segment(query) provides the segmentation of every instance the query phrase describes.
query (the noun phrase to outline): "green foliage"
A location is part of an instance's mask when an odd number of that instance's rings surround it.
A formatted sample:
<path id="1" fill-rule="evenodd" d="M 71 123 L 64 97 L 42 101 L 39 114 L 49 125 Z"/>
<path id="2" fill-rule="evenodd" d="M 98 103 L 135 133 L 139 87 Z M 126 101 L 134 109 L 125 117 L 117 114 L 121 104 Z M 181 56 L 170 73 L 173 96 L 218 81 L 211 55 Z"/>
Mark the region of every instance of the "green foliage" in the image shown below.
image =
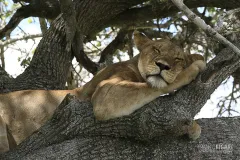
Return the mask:
<path id="1" fill-rule="evenodd" d="M 21 61 L 20 65 L 24 68 L 28 67 L 29 66 L 31 61 L 31 57 L 26 57 L 28 58 L 24 59 L 19 58 L 20 63 Z"/>
<path id="2" fill-rule="evenodd" d="M 0 3 L 0 20 L 1 18 L 0 24 L 2 23 L 6 24 L 6 22 L 4 21 L 8 20 L 9 20 L 9 19 L 13 14 L 16 10 L 16 9 L 20 7 L 20 5 L 18 4 L 14 4 L 9 0 L 1 0 Z"/>
<path id="3" fill-rule="evenodd" d="M 33 19 L 30 17 L 29 19 L 28 17 L 28 21 L 27 19 L 28 23 L 33 23 Z"/>
<path id="4" fill-rule="evenodd" d="M 1 54 L 1 64 L 10 63 L 12 62 L 4 61 L 4 57 L 6 54 L 10 54 L 6 51 L 21 53 L 19 57 L 16 57 L 20 63 L 21 67 L 25 68 L 30 64 L 32 55 L 28 53 L 32 53 L 30 52 L 36 48 L 34 46 L 26 45 L 21 45 L 25 43 L 21 43 L 24 41 L 16 40 L 14 39 L 20 39 L 25 40 L 26 43 L 32 45 L 32 42 L 30 43 L 29 39 L 33 39 L 31 38 L 27 38 L 28 36 L 31 37 L 31 35 L 26 31 L 22 28 L 18 26 L 11 34 L 1 40 L 0 41 L 0 47 L 6 52 L 3 54 Z M 0 0 L 0 29 L 1 29 L 8 23 L 10 19 L 19 7 L 21 7 L 19 3 L 13 3 L 13 1 L 9 0 Z M 30 24 L 31 23 L 33 23 L 33 18 L 28 18 L 27 22 Z M 22 46 L 28 46 L 28 49 L 27 49 Z M 4 44 L 6 41 L 10 43 Z M 33 43 L 35 42 L 34 40 Z"/>

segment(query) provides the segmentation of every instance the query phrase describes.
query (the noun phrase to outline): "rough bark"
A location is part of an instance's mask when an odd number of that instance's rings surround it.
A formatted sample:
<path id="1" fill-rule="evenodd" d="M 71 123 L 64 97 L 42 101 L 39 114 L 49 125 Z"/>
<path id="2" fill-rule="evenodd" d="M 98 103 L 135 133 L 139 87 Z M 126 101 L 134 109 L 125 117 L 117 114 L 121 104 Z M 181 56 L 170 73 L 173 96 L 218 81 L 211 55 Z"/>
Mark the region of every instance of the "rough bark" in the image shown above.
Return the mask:
<path id="1" fill-rule="evenodd" d="M 107 23 L 106 26 L 112 25 L 115 26 L 121 26 L 121 27 L 134 25 L 135 23 L 146 21 L 150 19 L 159 18 L 165 17 L 175 13 L 180 12 L 179 11 L 176 6 L 171 3 L 167 1 L 167 3 L 158 3 L 161 2 L 157 0 L 153 0 L 151 5 L 143 6 L 145 7 L 136 8 L 132 8 L 123 12 Z M 226 3 L 226 1 L 222 0 L 203 0 L 199 1 L 195 0 L 185 0 L 184 3 L 190 8 L 194 8 L 202 6 L 209 7 L 216 7 L 228 9 L 238 8 L 240 6 L 240 2 L 237 0 L 231 0 Z"/>
<path id="2" fill-rule="evenodd" d="M 0 156 L 3 160 L 6 159 L 25 159 L 83 159 L 81 160 L 98 159 L 104 160 L 111 159 L 126 159 L 161 160 L 177 159 L 182 160 L 198 160 L 202 159 L 207 160 L 220 160 L 240 159 L 240 144 L 239 133 L 240 117 L 237 118 L 226 118 L 204 119 L 198 121 L 203 128 L 202 134 L 201 138 L 197 141 L 190 142 L 185 139 L 178 139 L 167 137 L 163 137 L 150 141 L 139 141 L 132 139 L 118 138 L 102 136 L 86 137 L 79 137 L 46 147 L 30 152 L 25 151 L 26 155 L 24 157 L 22 152 L 16 152 L 8 153 L 8 156 Z"/>

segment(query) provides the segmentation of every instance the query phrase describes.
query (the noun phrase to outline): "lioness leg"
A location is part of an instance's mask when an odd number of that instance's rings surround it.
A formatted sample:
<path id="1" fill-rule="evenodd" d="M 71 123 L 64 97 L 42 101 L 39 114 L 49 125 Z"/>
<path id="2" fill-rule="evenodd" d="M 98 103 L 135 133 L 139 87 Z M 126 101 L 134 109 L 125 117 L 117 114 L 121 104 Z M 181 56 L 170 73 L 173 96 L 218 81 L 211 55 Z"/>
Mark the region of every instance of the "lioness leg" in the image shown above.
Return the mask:
<path id="1" fill-rule="evenodd" d="M 7 135 L 9 146 L 9 148 L 10 150 L 17 147 L 17 144 L 12 134 L 9 130 L 7 126 Z"/>
<path id="2" fill-rule="evenodd" d="M 7 130 L 6 125 L 1 116 L 0 117 L 0 153 L 5 152 L 9 150 L 9 146 L 7 134 Z"/>
<path id="3" fill-rule="evenodd" d="M 147 103 L 153 100 L 157 97 L 162 94 L 161 90 L 158 90 L 154 88 L 149 87 L 146 83 L 139 83 L 123 80 L 119 78 L 112 78 L 114 79 L 105 80 L 100 83 L 97 88 L 93 95 L 91 100 L 93 105 L 94 112 L 96 119 L 101 120 L 105 120 L 119 117 L 130 114 L 137 109 L 141 107 Z"/>

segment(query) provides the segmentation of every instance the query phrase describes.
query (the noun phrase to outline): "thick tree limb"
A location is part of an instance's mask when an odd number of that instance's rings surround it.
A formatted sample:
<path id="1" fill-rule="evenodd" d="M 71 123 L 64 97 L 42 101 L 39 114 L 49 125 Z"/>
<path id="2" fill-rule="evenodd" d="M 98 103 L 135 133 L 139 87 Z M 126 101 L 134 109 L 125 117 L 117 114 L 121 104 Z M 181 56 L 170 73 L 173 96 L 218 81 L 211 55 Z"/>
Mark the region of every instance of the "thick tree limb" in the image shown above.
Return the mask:
<path id="1" fill-rule="evenodd" d="M 203 129 L 201 138 L 198 140 L 193 142 L 183 139 L 168 138 L 142 142 L 131 139 L 118 138 L 102 136 L 88 137 L 78 137 L 58 143 L 36 150 L 25 155 L 21 152 L 13 151 L 4 155 L 0 156 L 2 160 L 9 159 L 7 160 L 16 159 L 80 159 L 84 160 L 95 159 L 145 159 L 149 160 L 156 159 L 166 160 L 173 159 L 203 159 L 207 160 L 218 159 L 226 160 L 233 159 L 240 159 L 240 144 L 239 133 L 240 117 L 235 118 L 226 118 L 204 119 L 198 120 Z M 32 144 L 33 147 L 38 144 Z"/>
<path id="2" fill-rule="evenodd" d="M 83 45 L 83 36 L 81 33 L 77 23 L 76 16 L 76 12 L 72 1 L 70 0 L 60 0 L 61 8 L 61 10 L 63 14 L 62 16 L 65 22 L 66 34 L 66 38 L 67 44 L 66 51 L 68 52 L 72 51 L 74 56 L 75 56 L 77 61 L 88 71 L 91 73 L 95 74 L 98 70 L 98 65 L 90 60 L 84 52 Z"/>
<path id="3" fill-rule="evenodd" d="M 115 26 L 124 27 L 134 25 L 139 22 L 148 21 L 146 20 L 157 18 L 162 18 L 170 15 L 176 13 L 177 9 L 177 7 L 168 2 L 166 3 L 160 3 L 157 5 L 154 4 L 154 6 L 150 5 L 145 6 L 140 8 L 132 8 L 123 12 L 107 23 L 106 26 Z M 190 8 L 194 8 L 202 6 L 209 7 L 214 7 L 230 9 L 236 8 L 240 7 L 240 1 L 236 0 L 229 0 L 227 4 L 226 1 L 222 0 L 206 0 L 202 1 L 188 0 L 184 0 L 185 4 Z"/>
<path id="4" fill-rule="evenodd" d="M 84 51 L 83 44 L 83 36 L 81 33 L 77 23 L 76 16 L 76 12 L 72 1 L 70 0 L 61 0 L 61 8 L 63 15 L 63 16 L 65 23 L 66 30 L 67 44 L 67 48 L 66 46 L 67 52 L 68 52 L 72 51 L 74 56 L 76 57 L 77 62 L 78 62 L 88 71 L 93 74 L 95 74 L 98 70 L 98 65 L 92 61 L 88 58 Z"/>
<path id="5" fill-rule="evenodd" d="M 66 38 L 67 43 L 67 47 L 66 48 L 67 52 L 70 52 L 71 50 L 71 48 L 76 31 L 78 27 L 77 28 L 76 13 L 75 8 L 74 8 L 72 0 L 60 0 L 60 4 L 61 8 L 62 16 L 65 22 Z"/>
<path id="6" fill-rule="evenodd" d="M 95 31 L 95 33 L 101 30 L 106 26 L 113 26 L 111 25 L 120 26 L 126 26 L 133 25 L 135 22 L 140 21 L 140 22 L 155 18 L 165 17 L 166 16 L 176 12 L 176 7 L 174 6 L 166 7 L 169 5 L 166 3 L 162 3 L 162 4 L 158 6 L 153 10 L 151 5 L 145 7 L 139 8 L 134 8 L 124 12 L 120 14 L 113 19 L 107 23 L 106 22 L 104 27 L 99 27 L 97 31 Z M 30 2 L 37 2 L 35 3 L 30 3 L 35 6 L 31 10 L 30 5 L 27 13 L 27 10 L 23 7 L 28 7 L 26 6 L 22 7 L 24 11 L 20 8 L 21 12 L 20 11 L 15 13 L 17 15 L 12 17 L 9 23 L 1 30 L 0 31 L 0 39 L 4 37 L 6 35 L 10 34 L 12 30 L 16 27 L 23 18 L 21 14 L 25 15 L 25 17 L 33 16 L 51 19 L 54 19 L 60 12 L 60 7 L 57 1 L 56 0 L 40 1 L 42 0 L 36 0 Z M 196 1 L 192 0 L 186 0 L 185 2 L 187 6 L 191 8 L 201 6 L 204 4 L 204 6 L 209 7 L 216 7 L 230 9 L 240 7 L 240 2 L 237 0 L 229 0 L 227 4 L 222 0 L 223 1 L 215 0 Z M 38 9 L 43 9 L 39 6 L 43 6 L 45 7 L 42 7 L 47 10 L 40 10 Z M 138 2 L 139 3 L 145 2 L 143 0 Z M 38 4 L 42 2 L 41 5 Z M 29 1 L 24 1 L 27 2 Z M 47 5 L 50 4 L 49 6 Z"/>

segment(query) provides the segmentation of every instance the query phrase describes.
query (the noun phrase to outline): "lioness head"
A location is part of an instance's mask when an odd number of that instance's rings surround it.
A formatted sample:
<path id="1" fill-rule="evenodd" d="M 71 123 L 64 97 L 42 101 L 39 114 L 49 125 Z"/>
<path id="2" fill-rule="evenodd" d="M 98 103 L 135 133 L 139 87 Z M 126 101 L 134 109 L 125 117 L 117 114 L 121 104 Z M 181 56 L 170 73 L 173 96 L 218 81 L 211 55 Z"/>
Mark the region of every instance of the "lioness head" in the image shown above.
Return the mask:
<path id="1" fill-rule="evenodd" d="M 144 79 L 151 87 L 162 88 L 173 82 L 181 71 L 192 63 L 192 61 L 196 58 L 198 59 L 200 55 L 189 55 L 184 52 L 181 48 L 174 44 L 169 40 L 165 39 L 154 41 L 142 34 L 135 30 L 134 35 L 134 40 L 137 47 L 140 52 L 140 54 L 138 62 L 138 68 L 140 72 L 141 75 Z"/>

